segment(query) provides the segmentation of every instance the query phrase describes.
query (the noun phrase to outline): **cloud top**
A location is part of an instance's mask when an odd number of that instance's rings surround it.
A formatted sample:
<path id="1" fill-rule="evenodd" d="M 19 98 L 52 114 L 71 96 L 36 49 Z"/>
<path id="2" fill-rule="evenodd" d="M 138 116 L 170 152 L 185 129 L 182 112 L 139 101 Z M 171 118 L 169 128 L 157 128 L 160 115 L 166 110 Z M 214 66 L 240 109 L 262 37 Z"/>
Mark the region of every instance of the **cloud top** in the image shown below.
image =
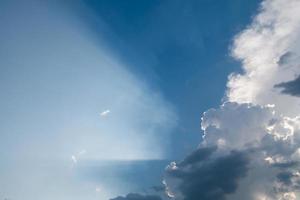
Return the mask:
<path id="1" fill-rule="evenodd" d="M 165 181 L 167 192 L 173 199 L 180 200 L 209 199 L 224 200 L 295 200 L 299 198 L 300 180 L 299 164 L 300 160 L 300 134 L 299 79 L 300 70 L 299 66 L 300 50 L 299 46 L 300 30 L 300 1 L 296 0 L 287 1 L 281 0 L 266 0 L 261 3 L 259 12 L 248 27 L 235 37 L 232 52 L 233 57 L 242 62 L 243 73 L 230 75 L 228 80 L 227 101 L 216 109 L 210 109 L 203 114 L 201 125 L 204 135 L 198 149 L 180 163 L 172 162 L 166 169 Z"/>

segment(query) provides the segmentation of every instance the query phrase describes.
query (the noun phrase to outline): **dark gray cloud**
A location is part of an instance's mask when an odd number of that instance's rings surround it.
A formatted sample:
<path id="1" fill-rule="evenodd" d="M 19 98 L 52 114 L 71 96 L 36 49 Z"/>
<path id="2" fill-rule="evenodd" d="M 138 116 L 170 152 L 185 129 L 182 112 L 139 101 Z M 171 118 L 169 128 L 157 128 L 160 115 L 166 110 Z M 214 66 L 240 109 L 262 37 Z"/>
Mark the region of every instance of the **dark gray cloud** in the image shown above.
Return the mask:
<path id="1" fill-rule="evenodd" d="M 230 194 L 235 192 L 238 186 L 238 180 L 247 175 L 249 161 L 247 152 L 233 151 L 224 156 L 214 156 L 216 149 L 214 146 L 209 148 L 201 148 L 194 152 L 183 161 L 177 165 L 177 167 L 167 171 L 167 176 L 180 180 L 175 189 L 179 190 L 184 200 L 223 200 L 226 194 Z"/>
<path id="2" fill-rule="evenodd" d="M 294 175 L 293 174 L 293 173 L 287 171 L 285 172 L 281 172 L 277 175 L 277 179 L 281 182 L 287 185 L 291 185 L 292 183 L 291 179 L 292 179 Z"/>
<path id="3" fill-rule="evenodd" d="M 161 197 L 160 197 L 156 195 L 143 195 L 135 193 L 131 193 L 127 195 L 125 196 L 127 197 L 124 197 L 120 196 L 109 200 L 162 200 Z"/>
<path id="4" fill-rule="evenodd" d="M 291 58 L 293 55 L 293 53 L 288 51 L 288 52 L 285 53 L 281 56 L 280 57 L 277 63 L 280 65 L 284 65 L 284 64 L 288 63 L 288 62 Z"/>
<path id="5" fill-rule="evenodd" d="M 299 76 L 295 79 L 287 82 L 283 82 L 278 84 L 273 87 L 278 88 L 282 88 L 281 93 L 286 94 L 288 94 L 294 96 L 300 97 L 300 76 Z"/>

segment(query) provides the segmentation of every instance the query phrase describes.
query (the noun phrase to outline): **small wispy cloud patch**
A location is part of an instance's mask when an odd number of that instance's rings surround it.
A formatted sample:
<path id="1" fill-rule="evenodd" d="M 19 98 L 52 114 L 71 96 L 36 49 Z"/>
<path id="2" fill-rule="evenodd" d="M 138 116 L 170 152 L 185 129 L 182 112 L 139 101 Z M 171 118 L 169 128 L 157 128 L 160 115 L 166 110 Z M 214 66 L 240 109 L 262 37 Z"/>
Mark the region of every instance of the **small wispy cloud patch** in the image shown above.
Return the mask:
<path id="1" fill-rule="evenodd" d="M 196 199 L 209 200 L 213 199 L 218 200 L 224 199 L 227 194 L 234 193 L 237 189 L 239 180 L 247 175 L 249 162 L 246 151 L 244 152 L 232 151 L 227 154 L 221 156 L 219 155 L 214 155 L 217 149 L 213 147 L 204 147 L 198 149 L 181 162 L 167 167 L 166 171 L 165 180 L 168 186 L 168 190 L 169 196 L 179 199 L 196 200 Z"/>
<path id="2" fill-rule="evenodd" d="M 281 92 L 281 93 L 290 95 L 298 97 L 300 97 L 300 76 L 299 76 L 295 79 L 290 81 L 284 82 L 277 84 L 273 87 L 278 88 L 282 89 Z"/>
<path id="3" fill-rule="evenodd" d="M 111 111 L 110 110 L 106 110 L 100 113 L 101 118 L 102 117 L 105 117 L 109 115 Z"/>
<path id="4" fill-rule="evenodd" d="M 74 165 L 76 165 L 83 155 L 86 154 L 87 151 L 84 149 L 80 151 L 76 154 L 71 156 L 71 159 Z"/>

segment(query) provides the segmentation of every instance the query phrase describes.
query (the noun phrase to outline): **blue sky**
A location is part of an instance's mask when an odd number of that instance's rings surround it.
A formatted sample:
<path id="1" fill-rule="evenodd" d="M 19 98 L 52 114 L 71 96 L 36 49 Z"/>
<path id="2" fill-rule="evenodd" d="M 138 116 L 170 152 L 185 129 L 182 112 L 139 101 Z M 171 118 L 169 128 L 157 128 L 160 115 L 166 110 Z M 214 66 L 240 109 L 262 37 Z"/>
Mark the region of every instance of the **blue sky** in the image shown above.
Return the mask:
<path id="1" fill-rule="evenodd" d="M 227 2 L 209 0 L 184 2 L 180 1 L 102 1 L 90 0 L 85 2 L 93 11 L 109 28 L 111 32 L 103 37 L 108 39 L 109 46 L 113 48 L 129 66 L 134 73 L 146 80 L 153 87 L 161 91 L 166 99 L 174 106 L 179 117 L 178 127 L 174 132 L 172 141 L 178 148 L 171 150 L 171 156 L 181 156 L 190 151 L 197 145 L 200 138 L 199 129 L 199 123 L 201 115 L 204 111 L 219 104 L 224 94 L 227 76 L 234 71 L 239 71 L 239 63 L 231 58 L 229 50 L 234 36 L 247 26 L 256 12 L 260 1 L 244 1 L 236 0 Z M 89 28 L 95 31 L 100 31 L 96 21 L 90 22 Z"/>
<path id="2" fill-rule="evenodd" d="M 285 4 L 280 0 L 229 0 L 225 1 L 215 0 L 147 0 L 78 0 L 74 1 L 60 0 L 49 1 L 29 0 L 0 0 L 0 88 L 1 92 L 0 107 L 0 199 L 70 199 L 81 200 L 108 199 L 131 192 L 156 193 L 152 186 L 162 186 L 162 177 L 166 176 L 166 180 L 177 199 L 193 200 L 194 185 L 188 193 L 172 182 L 176 178 L 188 185 L 185 176 L 179 178 L 170 164 L 166 175 L 165 168 L 173 159 L 179 163 L 175 171 L 186 172 L 192 162 L 190 158 L 203 153 L 198 144 L 217 145 L 219 150 L 212 150 L 205 145 L 205 153 L 213 161 L 205 164 L 217 171 L 209 171 L 217 176 L 219 164 L 223 162 L 236 179 L 225 182 L 233 187 L 246 173 L 237 173 L 230 159 L 236 157 L 241 171 L 246 170 L 249 149 L 244 150 L 253 137 L 262 143 L 256 131 L 276 133 L 295 125 L 292 136 L 296 131 L 299 107 L 298 96 L 298 44 L 294 38 L 298 38 L 298 15 L 289 15 L 287 11 L 297 13 L 298 3 Z M 278 160 L 274 150 L 266 150 L 267 160 Z M 223 147 L 228 144 L 244 152 L 236 154 Z M 188 177 L 206 172 L 203 168 L 184 174 Z M 259 174 L 266 170 L 263 165 L 258 171 L 248 173 Z M 201 183 L 202 188 L 211 189 L 206 183 Z M 253 194 L 260 194 L 253 185 Z M 230 152 L 224 156 L 222 147 Z M 269 179 L 259 181 L 263 186 Z M 204 133 L 208 135 L 203 143 L 202 138 Z M 212 182 L 219 178 L 210 175 Z M 271 149 L 270 144 L 261 148 Z M 241 188 L 245 190 L 245 185 L 242 181 Z M 279 27 L 287 21 L 287 26 Z M 229 130 L 236 135 L 228 135 Z M 228 77 L 231 73 L 240 74 Z M 261 128 L 270 125 L 268 130 Z M 237 196 L 243 193 L 238 189 Z M 286 193 L 291 195 L 289 187 Z M 270 172 L 270 177 L 277 176 Z M 287 152 L 298 152 L 294 149 Z M 277 128 L 284 124 L 283 129 Z"/>

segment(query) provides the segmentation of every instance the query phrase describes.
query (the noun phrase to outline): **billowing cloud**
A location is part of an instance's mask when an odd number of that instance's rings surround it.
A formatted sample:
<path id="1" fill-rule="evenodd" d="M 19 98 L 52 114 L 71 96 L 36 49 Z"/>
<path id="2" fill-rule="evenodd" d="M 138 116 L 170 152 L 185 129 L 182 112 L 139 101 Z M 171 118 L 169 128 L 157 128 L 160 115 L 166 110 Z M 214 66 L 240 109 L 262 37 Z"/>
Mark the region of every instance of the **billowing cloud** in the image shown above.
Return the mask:
<path id="1" fill-rule="evenodd" d="M 300 28 L 300 1 L 296 0 L 264 0 L 261 5 L 260 11 L 254 19 L 252 24 L 238 35 L 236 36 L 232 50 L 233 57 L 241 61 L 244 73 L 240 74 L 232 74 L 229 79 L 228 84 L 228 100 L 240 103 L 251 103 L 263 105 L 268 104 L 275 104 L 278 111 L 283 114 L 292 115 L 297 115 L 300 109 L 297 98 L 287 95 L 282 95 L 279 89 L 274 88 L 275 85 L 293 80 L 300 74 L 299 61 L 300 50 L 299 46 Z M 286 105 L 289 105 L 288 109 Z"/>
<path id="2" fill-rule="evenodd" d="M 229 76 L 227 96 L 227 101 L 218 108 L 209 110 L 203 114 L 201 125 L 204 135 L 198 149 L 180 163 L 172 162 L 166 169 L 165 177 L 166 191 L 171 198 L 178 200 L 210 199 L 219 200 L 295 200 L 300 198 L 300 173 L 299 169 L 300 155 L 300 135 L 299 78 L 300 70 L 299 66 L 300 50 L 299 46 L 300 30 L 300 0 L 264 0 L 261 5 L 259 12 L 251 25 L 235 37 L 232 53 L 235 58 L 241 61 L 244 72 L 240 74 L 233 74 Z"/>
<path id="3" fill-rule="evenodd" d="M 233 102 L 228 102 L 222 105 L 221 105 L 219 109 L 211 109 L 204 113 L 202 119 L 201 126 L 204 131 L 205 140 L 204 142 L 213 146 L 216 142 L 219 147 L 228 146 L 238 148 L 242 148 L 248 143 L 254 142 L 259 140 L 266 132 L 265 127 L 270 123 L 270 119 L 273 117 L 274 113 L 272 105 L 263 106 L 247 104 L 241 104 Z"/>
<path id="4" fill-rule="evenodd" d="M 218 108 L 209 110 L 203 114 L 201 125 L 204 134 L 197 150 L 180 162 L 171 162 L 166 168 L 164 179 L 166 193 L 171 199 L 178 200 L 268 200 L 295 200 L 300 199 L 300 108 L 299 100 L 300 47 L 300 0 L 263 0 L 258 13 L 254 18 L 252 23 L 243 31 L 235 37 L 232 49 L 232 56 L 242 62 L 243 74 L 230 74 L 227 86 L 226 101 Z"/>
<path id="5" fill-rule="evenodd" d="M 286 199 L 291 200 L 296 196 L 300 181 L 300 175 L 298 171 L 299 166 L 300 126 L 300 118 L 279 117 L 276 115 L 274 106 L 261 106 L 250 104 L 225 103 L 218 109 L 212 109 L 205 113 L 202 119 L 202 128 L 204 131 L 204 139 L 200 144 L 198 149 L 183 160 L 177 164 L 173 162 L 167 167 L 165 175 L 165 181 L 168 195 L 177 200 L 211 199 L 220 200 L 227 199 L 234 200 L 243 199 L 247 200 L 270 199 Z"/>

